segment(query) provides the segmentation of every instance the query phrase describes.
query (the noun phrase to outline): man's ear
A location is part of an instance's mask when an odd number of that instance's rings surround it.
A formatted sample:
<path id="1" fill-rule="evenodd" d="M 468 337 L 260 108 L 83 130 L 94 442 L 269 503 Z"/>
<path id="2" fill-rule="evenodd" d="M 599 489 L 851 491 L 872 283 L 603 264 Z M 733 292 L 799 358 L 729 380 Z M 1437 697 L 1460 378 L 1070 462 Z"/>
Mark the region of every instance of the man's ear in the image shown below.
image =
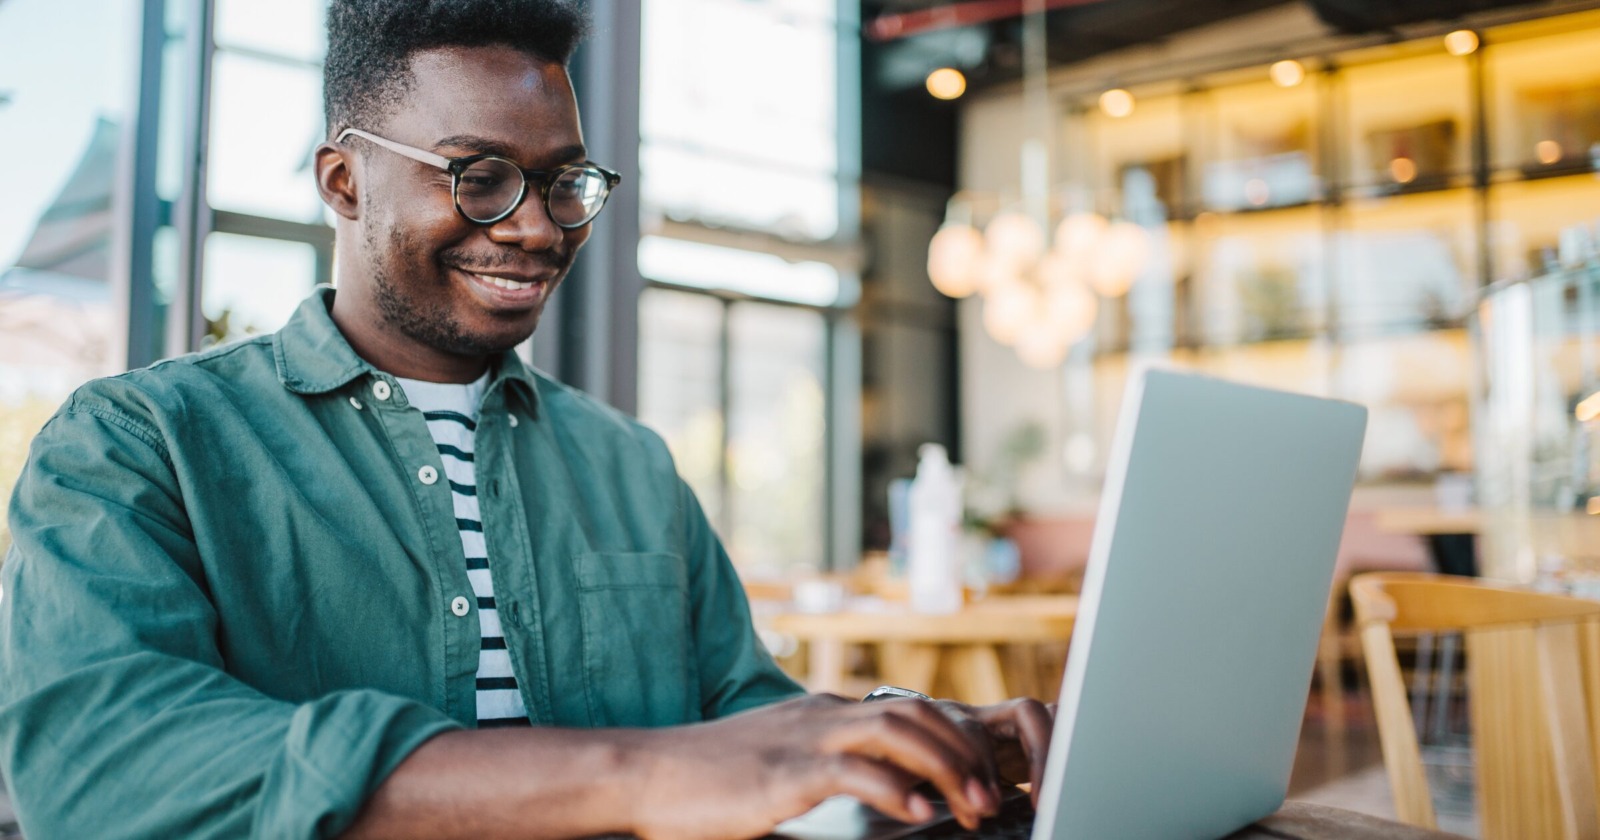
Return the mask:
<path id="1" fill-rule="evenodd" d="M 353 151 L 336 144 L 325 142 L 318 146 L 314 153 L 314 166 L 318 190 L 324 202 L 338 215 L 349 220 L 356 220 L 359 216 L 359 204 L 355 168 L 359 164 Z"/>

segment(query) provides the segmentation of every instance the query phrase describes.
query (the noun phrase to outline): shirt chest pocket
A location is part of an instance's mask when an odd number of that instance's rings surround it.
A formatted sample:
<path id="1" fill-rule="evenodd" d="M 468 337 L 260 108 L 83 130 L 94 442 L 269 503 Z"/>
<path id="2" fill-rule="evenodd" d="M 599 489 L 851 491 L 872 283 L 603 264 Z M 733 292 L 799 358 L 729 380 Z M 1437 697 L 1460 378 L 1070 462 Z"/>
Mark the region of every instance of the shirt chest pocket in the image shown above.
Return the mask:
<path id="1" fill-rule="evenodd" d="M 593 553 L 575 557 L 588 710 L 594 726 L 667 726 L 699 720 L 699 680 L 695 661 L 687 572 L 684 559 L 669 553 Z"/>

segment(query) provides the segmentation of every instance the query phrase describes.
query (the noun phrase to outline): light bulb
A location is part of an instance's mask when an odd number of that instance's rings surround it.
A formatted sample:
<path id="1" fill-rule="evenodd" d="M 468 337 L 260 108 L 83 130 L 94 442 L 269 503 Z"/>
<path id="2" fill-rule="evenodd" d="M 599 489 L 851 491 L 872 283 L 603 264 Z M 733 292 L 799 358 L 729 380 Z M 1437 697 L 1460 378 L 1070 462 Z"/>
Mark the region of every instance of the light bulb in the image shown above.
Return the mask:
<path id="1" fill-rule="evenodd" d="M 1031 286 L 1017 278 L 1012 279 L 989 288 L 984 300 L 983 321 L 986 330 L 995 341 L 1008 346 L 1014 344 L 1028 324 L 1037 317 L 1039 309 L 1039 296 Z"/>
<path id="2" fill-rule="evenodd" d="M 1389 169 L 1391 176 L 1397 183 L 1404 184 L 1411 183 L 1417 176 L 1418 172 L 1416 162 L 1407 157 L 1397 157 L 1390 161 Z"/>
<path id="3" fill-rule="evenodd" d="M 1071 284 L 1083 284 L 1087 263 L 1084 256 L 1070 256 L 1053 250 L 1040 261 L 1034 271 L 1033 276 L 1037 286 L 1046 297 L 1055 290 Z"/>
<path id="4" fill-rule="evenodd" d="M 1098 314 L 1099 304 L 1098 300 L 1086 284 L 1073 278 L 1052 287 L 1047 294 L 1044 307 L 1044 320 L 1051 326 L 1067 345 L 1080 339 L 1092 329 Z"/>
<path id="5" fill-rule="evenodd" d="M 1295 60 L 1287 59 L 1274 63 L 1269 70 L 1269 75 L 1274 84 L 1284 88 L 1291 88 L 1300 84 L 1305 78 L 1305 70 L 1303 65 Z"/>
<path id="6" fill-rule="evenodd" d="M 1067 216 L 1057 227 L 1054 236 L 1054 247 L 1057 252 L 1068 257 L 1085 258 L 1095 249 L 1109 227 L 1107 221 L 1098 214 L 1090 212 L 1079 212 Z"/>
<path id="7" fill-rule="evenodd" d="M 1045 236 L 1033 219 L 1021 212 L 1010 211 L 997 215 L 985 228 L 985 238 L 992 257 L 1005 263 L 1010 267 L 1020 271 L 1038 260 L 1045 248 Z"/>
<path id="8" fill-rule="evenodd" d="M 1547 165 L 1552 165 L 1559 162 L 1563 157 L 1562 149 L 1559 143 L 1553 140 L 1542 140 L 1537 143 L 1535 148 L 1536 156 L 1540 163 Z"/>
<path id="9" fill-rule="evenodd" d="M 1071 343 L 1047 321 L 1040 321 L 1034 323 L 1021 334 L 1014 347 L 1020 360 L 1029 367 L 1041 370 L 1048 370 L 1059 366 L 1065 358 Z"/>
<path id="10" fill-rule="evenodd" d="M 966 89 L 967 83 L 965 76 L 958 70 L 948 67 L 941 67 L 931 72 L 926 78 L 925 85 L 929 93 L 936 98 L 942 100 L 953 100 L 962 96 Z"/>
<path id="11" fill-rule="evenodd" d="M 1447 52 L 1455 56 L 1464 56 L 1475 52 L 1479 46 L 1480 42 L 1478 35 L 1470 30 L 1462 29 L 1451 32 L 1444 37 L 1444 44 Z"/>
<path id="12" fill-rule="evenodd" d="M 1099 99 L 1099 106 L 1105 114 L 1114 118 L 1122 118 L 1130 115 L 1134 111 L 1135 101 L 1133 95 L 1125 89 L 1116 88 L 1103 92 Z"/>
<path id="13" fill-rule="evenodd" d="M 982 284 L 983 259 L 985 243 L 982 235 L 969 225 L 946 225 L 939 230 L 930 241 L 928 257 L 928 272 L 933 285 L 942 293 L 952 298 L 964 298 L 976 292 Z"/>
<path id="14" fill-rule="evenodd" d="M 1148 261 L 1151 244 L 1149 234 L 1141 227 L 1130 222 L 1120 221 L 1110 227 L 1103 241 L 1102 247 L 1097 251 L 1089 273 L 1089 279 L 1094 291 L 1105 297 L 1117 297 L 1127 293 Z"/>

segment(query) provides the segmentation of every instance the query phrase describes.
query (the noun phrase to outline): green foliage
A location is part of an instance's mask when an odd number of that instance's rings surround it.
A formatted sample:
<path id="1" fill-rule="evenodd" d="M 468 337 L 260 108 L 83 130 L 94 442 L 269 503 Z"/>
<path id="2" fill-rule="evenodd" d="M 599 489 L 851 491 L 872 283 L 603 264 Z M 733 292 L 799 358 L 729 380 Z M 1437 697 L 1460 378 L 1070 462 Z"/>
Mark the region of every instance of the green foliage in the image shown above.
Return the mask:
<path id="1" fill-rule="evenodd" d="M 32 397 L 19 404 L 0 404 L 0 510 L 8 508 L 12 489 L 26 461 L 30 442 L 55 410 L 55 403 Z M 8 522 L 4 514 L 0 514 L 0 563 L 10 543 Z"/>

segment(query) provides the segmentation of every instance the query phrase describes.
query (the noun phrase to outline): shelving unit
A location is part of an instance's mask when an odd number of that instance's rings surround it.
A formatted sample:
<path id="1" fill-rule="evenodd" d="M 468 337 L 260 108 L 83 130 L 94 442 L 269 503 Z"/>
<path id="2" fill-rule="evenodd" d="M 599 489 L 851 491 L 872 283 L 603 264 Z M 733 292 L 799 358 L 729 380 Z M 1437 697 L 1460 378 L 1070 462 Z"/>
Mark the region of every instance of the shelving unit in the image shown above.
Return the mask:
<path id="1" fill-rule="evenodd" d="M 1090 434 L 1102 459 L 1127 370 L 1154 360 L 1286 388 L 1360 399 L 1374 412 L 1362 473 L 1370 480 L 1415 479 L 1474 468 L 1469 419 L 1475 360 L 1465 323 L 1488 286 L 1540 274 L 1552 263 L 1562 227 L 1600 217 L 1600 71 L 1590 58 L 1600 50 L 1600 11 L 1580 13 L 1482 30 L 1480 49 L 1463 57 L 1448 54 L 1437 38 L 1301 58 L 1307 73 L 1299 85 L 1284 89 L 1268 81 L 1267 66 L 1134 87 L 1136 111 L 1123 119 L 1104 115 L 1089 98 L 1064 102 L 1056 152 L 1070 202 L 1165 231 L 1148 272 L 1128 297 L 1105 305 L 1090 350 L 1068 363 L 1093 368 L 1095 411 L 1070 411 L 1062 439 Z"/>

